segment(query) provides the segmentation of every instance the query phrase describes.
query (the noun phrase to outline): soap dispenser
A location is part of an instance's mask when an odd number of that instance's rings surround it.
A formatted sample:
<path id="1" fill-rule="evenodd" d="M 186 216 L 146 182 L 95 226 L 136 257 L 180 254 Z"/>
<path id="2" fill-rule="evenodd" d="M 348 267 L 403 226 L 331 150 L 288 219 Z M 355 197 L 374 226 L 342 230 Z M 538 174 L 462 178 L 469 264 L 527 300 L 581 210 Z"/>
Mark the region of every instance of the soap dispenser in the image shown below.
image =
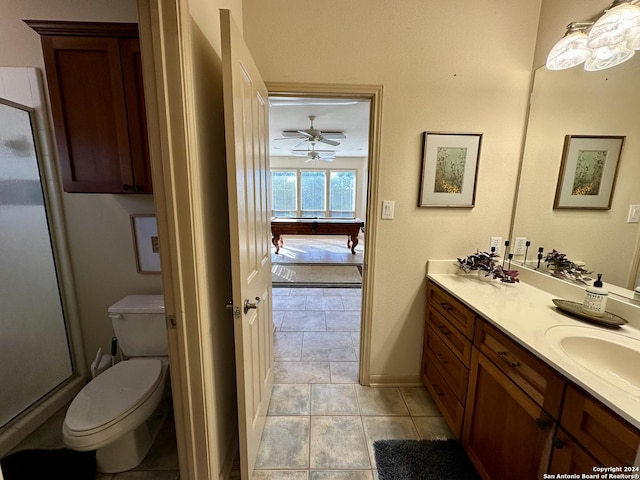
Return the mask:
<path id="1" fill-rule="evenodd" d="M 588 286 L 586 289 L 584 301 L 582 307 L 582 311 L 587 314 L 595 316 L 603 316 L 606 310 L 606 304 L 608 296 L 608 291 L 603 288 L 603 284 L 601 280 L 603 274 L 597 274 L 597 279 L 593 284 L 593 286 Z"/>

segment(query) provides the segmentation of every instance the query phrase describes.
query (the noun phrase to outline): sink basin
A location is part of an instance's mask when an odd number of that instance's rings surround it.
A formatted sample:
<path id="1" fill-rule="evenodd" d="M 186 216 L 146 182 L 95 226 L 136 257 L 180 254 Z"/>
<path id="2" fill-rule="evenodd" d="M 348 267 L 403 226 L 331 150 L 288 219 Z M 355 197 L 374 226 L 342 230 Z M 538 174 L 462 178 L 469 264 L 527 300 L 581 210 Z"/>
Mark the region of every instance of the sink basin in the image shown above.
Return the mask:
<path id="1" fill-rule="evenodd" d="M 548 329 L 545 334 L 547 341 L 559 354 L 573 362 L 579 367 L 588 371 L 605 381 L 635 397 L 640 398 L 640 346 L 640 340 L 621 334 L 589 327 L 573 326 L 556 326 Z"/>

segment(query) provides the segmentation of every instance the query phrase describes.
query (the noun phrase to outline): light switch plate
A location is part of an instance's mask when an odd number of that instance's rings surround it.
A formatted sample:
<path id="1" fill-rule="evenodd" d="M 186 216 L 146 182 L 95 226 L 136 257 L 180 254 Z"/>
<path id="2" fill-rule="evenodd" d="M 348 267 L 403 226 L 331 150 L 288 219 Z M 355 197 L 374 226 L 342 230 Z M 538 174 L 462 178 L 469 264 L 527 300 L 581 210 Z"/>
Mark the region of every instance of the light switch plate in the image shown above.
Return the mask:
<path id="1" fill-rule="evenodd" d="M 627 223 L 640 223 L 640 205 L 630 205 Z"/>
<path id="2" fill-rule="evenodd" d="M 393 219 L 394 217 L 394 210 L 395 202 L 393 201 L 383 201 L 382 204 L 382 214 L 381 218 L 384 219 Z"/>

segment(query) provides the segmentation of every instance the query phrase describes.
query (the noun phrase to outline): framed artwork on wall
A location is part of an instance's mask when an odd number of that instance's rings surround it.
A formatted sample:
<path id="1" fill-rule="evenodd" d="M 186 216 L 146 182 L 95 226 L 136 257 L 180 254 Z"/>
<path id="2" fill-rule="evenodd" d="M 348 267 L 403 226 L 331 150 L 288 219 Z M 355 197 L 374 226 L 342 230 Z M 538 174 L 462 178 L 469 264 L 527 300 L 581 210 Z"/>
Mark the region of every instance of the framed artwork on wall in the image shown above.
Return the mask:
<path id="1" fill-rule="evenodd" d="M 566 135 L 554 201 L 553 209 L 610 209 L 620 158 L 625 136 L 600 136 Z"/>
<path id="2" fill-rule="evenodd" d="M 420 192 L 418 207 L 474 207 L 477 176 L 482 135 L 478 133 L 439 133 L 423 132 L 423 153 Z"/>
<path id="3" fill-rule="evenodd" d="M 138 273 L 160 273 L 160 261 L 158 237 L 156 219 L 155 215 L 142 214 L 138 215 L 131 215 L 131 221 L 137 269 Z"/>

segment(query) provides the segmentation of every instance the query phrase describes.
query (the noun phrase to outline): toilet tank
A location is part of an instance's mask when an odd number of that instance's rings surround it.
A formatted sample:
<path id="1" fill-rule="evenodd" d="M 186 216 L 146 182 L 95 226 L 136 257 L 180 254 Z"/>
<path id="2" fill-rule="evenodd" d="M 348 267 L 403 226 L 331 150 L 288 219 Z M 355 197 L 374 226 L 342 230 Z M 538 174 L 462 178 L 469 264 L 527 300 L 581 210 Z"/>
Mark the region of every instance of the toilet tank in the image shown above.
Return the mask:
<path id="1" fill-rule="evenodd" d="M 159 356 L 168 356 L 168 346 L 163 295 L 129 295 L 110 306 L 108 310 L 119 345 L 124 355 L 128 357 Z"/>

